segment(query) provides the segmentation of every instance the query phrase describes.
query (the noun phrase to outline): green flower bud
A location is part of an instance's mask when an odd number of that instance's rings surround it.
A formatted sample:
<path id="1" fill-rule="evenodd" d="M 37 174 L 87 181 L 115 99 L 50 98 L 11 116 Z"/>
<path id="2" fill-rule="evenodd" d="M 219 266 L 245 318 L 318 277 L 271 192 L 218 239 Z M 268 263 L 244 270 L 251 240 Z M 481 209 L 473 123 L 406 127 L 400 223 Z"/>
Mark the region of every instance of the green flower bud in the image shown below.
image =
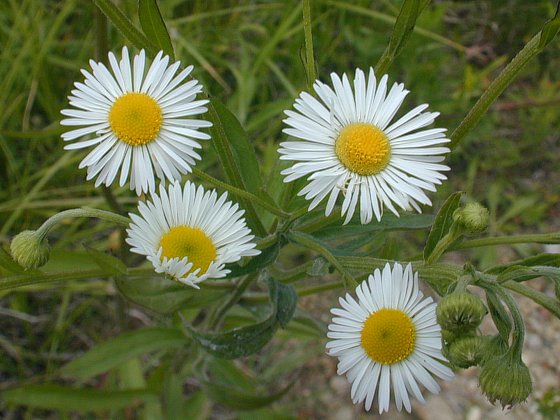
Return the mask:
<path id="1" fill-rule="evenodd" d="M 486 363 L 490 360 L 497 356 L 503 355 L 507 352 L 509 348 L 507 343 L 503 339 L 499 334 L 494 336 L 487 336 L 481 337 L 484 339 L 483 344 L 483 354 L 481 362 L 482 365 Z"/>
<path id="2" fill-rule="evenodd" d="M 480 324 L 483 318 L 487 312 L 486 308 L 480 299 L 476 296 L 466 291 L 461 292 L 454 292 L 442 298 L 438 304 L 436 310 L 437 321 L 441 328 L 449 331 L 458 335 L 463 335 L 468 332 L 475 330 Z"/>
<path id="3" fill-rule="evenodd" d="M 47 240 L 40 237 L 35 231 L 27 230 L 20 233 L 14 237 L 11 243 L 10 248 L 13 259 L 19 264 L 26 269 L 33 269 L 43 266 L 49 259 L 50 251 L 50 247 Z"/>
<path id="4" fill-rule="evenodd" d="M 503 355 L 494 357 L 488 360 L 483 366 L 479 378 L 480 385 L 483 392 L 491 403 L 500 402 L 503 408 L 507 408 L 513 406 L 526 400 L 532 390 L 532 383 L 529 371 L 527 367 L 520 358 L 513 357 L 511 353 L 509 352 Z"/>
<path id="5" fill-rule="evenodd" d="M 472 234 L 482 232 L 487 228 L 489 221 L 489 214 L 488 210 L 477 202 L 469 202 L 462 208 L 456 210 L 453 215 L 454 220 L 464 229 L 466 233 Z"/>
<path id="6" fill-rule="evenodd" d="M 450 344 L 446 353 L 449 361 L 454 365 L 461 368 L 468 368 L 479 364 L 483 357 L 484 345 L 484 339 L 480 336 L 468 336 L 457 339 Z"/>

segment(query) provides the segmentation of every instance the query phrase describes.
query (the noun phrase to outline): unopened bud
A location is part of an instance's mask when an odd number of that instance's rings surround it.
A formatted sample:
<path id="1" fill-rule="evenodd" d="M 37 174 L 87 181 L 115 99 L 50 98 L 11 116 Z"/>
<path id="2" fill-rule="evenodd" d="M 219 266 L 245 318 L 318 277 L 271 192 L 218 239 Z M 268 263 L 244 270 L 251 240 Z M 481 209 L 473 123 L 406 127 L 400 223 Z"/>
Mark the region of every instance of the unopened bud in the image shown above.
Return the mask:
<path id="1" fill-rule="evenodd" d="M 49 260 L 50 252 L 50 247 L 47 240 L 40 237 L 36 231 L 27 230 L 20 233 L 14 237 L 11 243 L 10 248 L 13 259 L 25 269 L 33 269 L 43 266 Z"/>
<path id="2" fill-rule="evenodd" d="M 477 202 L 469 202 L 462 208 L 456 210 L 453 215 L 454 220 L 464 229 L 466 233 L 472 234 L 482 232 L 487 228 L 489 221 L 489 214 L 488 210 Z"/>
<path id="3" fill-rule="evenodd" d="M 487 312 L 485 307 L 481 300 L 476 296 L 466 291 L 461 292 L 454 292 L 442 298 L 438 304 L 436 310 L 437 321 L 441 328 L 459 335 L 463 335 L 476 329 L 480 324 L 483 318 Z"/>
<path id="4" fill-rule="evenodd" d="M 480 386 L 483 392 L 491 403 L 500 402 L 503 408 L 511 407 L 526 400 L 532 390 L 532 383 L 529 371 L 527 367 L 520 358 L 513 357 L 510 352 L 493 358 L 484 363 L 479 377 Z"/>
<path id="5" fill-rule="evenodd" d="M 447 353 L 447 359 L 454 365 L 461 368 L 468 368 L 479 364 L 483 357 L 484 345 L 484 341 L 482 337 L 478 336 L 468 336 L 457 339 L 450 344 Z"/>

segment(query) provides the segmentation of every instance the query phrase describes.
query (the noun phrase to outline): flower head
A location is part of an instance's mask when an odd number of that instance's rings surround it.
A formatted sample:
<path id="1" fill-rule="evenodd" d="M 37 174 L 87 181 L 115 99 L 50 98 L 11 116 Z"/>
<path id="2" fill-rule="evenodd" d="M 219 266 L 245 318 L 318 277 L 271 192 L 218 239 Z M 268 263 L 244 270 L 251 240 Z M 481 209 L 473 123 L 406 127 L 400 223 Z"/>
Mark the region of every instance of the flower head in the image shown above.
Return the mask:
<path id="1" fill-rule="evenodd" d="M 177 181 L 166 189 L 161 185 L 159 194 L 152 194 L 151 201 L 140 203 L 138 208 L 140 215 L 130 214 L 132 220 L 126 241 L 132 247 L 131 251 L 146 256 L 158 273 L 165 273 L 181 283 L 197 288 L 197 284 L 209 278 L 224 278 L 229 272 L 223 265 L 240 260 L 244 256 L 256 256 L 261 252 L 255 249 L 255 244 L 251 242 L 254 237 L 247 226 L 243 217 L 244 210 L 239 210 L 238 205 L 226 200 L 227 193 L 222 194 L 219 198 L 215 190 L 205 191 L 203 187 L 187 182 L 183 189 Z"/>
<path id="2" fill-rule="evenodd" d="M 418 382 L 434 393 L 438 393 L 440 388 L 431 373 L 446 381 L 453 377 L 452 371 L 438 360 L 445 360 L 441 352 L 441 331 L 435 319 L 435 305 L 430 298 L 422 299 L 423 295 L 418 288 L 418 274 L 413 272 L 410 264 L 404 268 L 396 262 L 393 269 L 387 264 L 382 272 L 378 269 L 356 288 L 358 302 L 349 294 L 339 300 L 342 307 L 330 310 L 335 316 L 329 326 L 328 337 L 333 340 L 326 344 L 330 355 L 339 357 L 338 374 L 345 374 L 352 384 L 351 395 L 354 403 L 365 401 L 365 410 L 370 410 L 377 390 L 379 412 L 388 411 L 392 386 L 395 401 L 398 411 L 404 406 L 407 411 L 411 412 L 410 392 L 420 401 L 424 401 Z"/>
<path id="3" fill-rule="evenodd" d="M 196 79 L 184 82 L 194 67 L 190 66 L 177 74 L 180 62 L 169 65 L 169 57 L 159 52 L 145 73 L 146 61 L 144 50 L 134 57 L 132 67 L 127 48 L 122 49 L 122 58 L 118 62 L 113 52 L 109 53 L 110 70 L 103 64 L 89 60 L 92 71 L 82 70 L 85 79 L 84 83 L 76 83 L 69 97 L 69 103 L 73 108 L 60 111 L 69 118 L 61 120 L 61 125 L 82 127 L 62 134 L 63 141 L 75 141 L 64 149 L 93 148 L 80 164 L 80 168 L 87 167 L 87 180 L 97 177 L 95 185 L 111 185 L 120 171 L 119 183 L 122 187 L 130 176 L 130 187 L 139 195 L 143 192 L 156 190 L 154 172 L 160 179 L 179 180 L 182 174 L 188 173 L 200 155 L 194 150 L 201 147 L 197 140 L 208 140 L 210 136 L 199 131 L 200 128 L 212 126 L 211 122 L 189 118 L 207 111 L 206 100 L 195 100 L 196 95 L 203 89 Z"/>
<path id="4" fill-rule="evenodd" d="M 26 269 L 32 269 L 40 267 L 44 265 L 48 262 L 50 255 L 50 247 L 46 238 L 40 236 L 36 231 L 27 230 L 20 233 L 14 237 L 10 245 L 10 249 L 13 259 L 19 264 Z"/>
<path id="5" fill-rule="evenodd" d="M 319 100 L 304 91 L 295 102 L 294 107 L 297 112 L 287 110 L 285 122 L 290 128 L 283 129 L 285 133 L 300 140 L 283 142 L 279 150 L 281 159 L 298 162 L 283 171 L 286 183 L 306 176 L 309 182 L 298 194 L 311 201 L 310 211 L 328 196 L 325 214 L 331 214 L 339 195 L 343 190 L 342 216 L 346 214 L 345 223 L 350 221 L 359 202 L 361 224 L 369 223 L 374 215 L 379 222 L 385 206 L 398 216 L 398 208 L 407 211 L 413 209 L 421 211 L 419 204 L 432 205 L 424 190 L 431 191 L 447 177 L 441 173 L 450 169 L 440 163 L 449 149 L 441 146 L 449 141 L 444 135 L 445 129 L 419 130 L 433 123 L 438 113 L 423 112 L 429 105 L 420 105 L 397 120 L 393 120 L 407 94 L 403 84 L 394 84 L 387 94 L 387 75 L 383 76 L 378 85 L 374 72 L 370 69 L 367 82 L 363 71 L 357 68 L 352 86 L 345 73 L 341 78 L 335 73 L 331 74 L 334 89 L 319 81 L 315 81 L 314 88 Z"/>

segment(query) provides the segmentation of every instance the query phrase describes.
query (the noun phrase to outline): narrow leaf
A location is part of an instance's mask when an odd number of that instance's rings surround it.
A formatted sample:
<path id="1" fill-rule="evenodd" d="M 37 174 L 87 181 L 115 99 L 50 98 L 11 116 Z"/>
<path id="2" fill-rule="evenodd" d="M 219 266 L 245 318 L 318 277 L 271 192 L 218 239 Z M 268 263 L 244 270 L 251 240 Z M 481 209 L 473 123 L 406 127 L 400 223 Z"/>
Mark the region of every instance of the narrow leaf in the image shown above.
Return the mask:
<path id="1" fill-rule="evenodd" d="M 64 376 L 77 378 L 82 380 L 86 380 L 99 374 L 118 366 L 124 362 L 131 359 L 152 351 L 161 350 L 183 346 L 186 341 L 186 337 L 180 330 L 169 328 L 148 328 L 125 333 L 111 340 L 100 344 L 90 350 L 80 357 L 74 360 L 62 367 L 61 372 Z"/>
<path id="2" fill-rule="evenodd" d="M 276 317 L 282 328 L 286 328 L 287 325 L 293 316 L 297 305 L 297 294 L 293 286 L 281 283 L 278 283 L 278 308 L 277 312 Z"/>
<path id="3" fill-rule="evenodd" d="M 93 0 L 95 5 L 102 11 L 119 31 L 135 46 L 140 49 L 145 49 L 149 55 L 155 56 L 159 49 L 140 31 L 139 31 L 122 11 L 110 0 Z"/>
<path id="4" fill-rule="evenodd" d="M 88 246 L 85 246 L 87 252 L 98 266 L 102 269 L 111 274 L 116 276 L 123 275 L 127 275 L 127 267 L 122 261 L 115 257 L 95 249 Z"/>
<path id="5" fill-rule="evenodd" d="M 229 265 L 225 267 L 230 270 L 230 275 L 229 273 L 228 278 L 233 278 L 252 273 L 273 263 L 276 259 L 278 255 L 280 247 L 280 245 L 277 241 L 274 245 L 263 250 L 259 255 L 252 258 L 245 266 L 241 266 L 234 264 Z"/>
<path id="6" fill-rule="evenodd" d="M 371 233 L 386 231 L 411 230 L 416 229 L 424 229 L 430 227 L 434 220 L 434 216 L 420 214 L 416 215 L 412 214 L 404 214 L 399 217 L 389 214 L 385 214 L 382 218 L 380 222 L 373 223 L 366 225 L 362 225 L 359 220 L 359 214 L 349 224 L 342 226 L 335 226 L 331 225 L 313 232 L 313 236 L 324 240 L 331 239 L 338 239 L 350 236 L 353 237 L 358 234 Z"/>
<path id="7" fill-rule="evenodd" d="M 250 355 L 257 352 L 269 342 L 276 330 L 276 318 L 270 317 L 262 322 L 245 327 L 236 329 L 225 333 L 215 334 L 198 332 L 189 326 L 188 329 L 192 337 L 208 352 L 218 357 L 229 359 L 233 359 Z"/>
<path id="8" fill-rule="evenodd" d="M 25 270 L 18 264 L 13 260 L 10 254 L 1 247 L 0 248 L 0 267 L 10 273 L 17 273 L 15 274 L 23 273 Z"/>
<path id="9" fill-rule="evenodd" d="M 156 0 L 138 0 L 138 14 L 141 26 L 148 39 L 150 40 L 160 49 L 166 54 L 170 56 L 171 60 L 174 60 L 174 52 L 170 37 Z"/>
<path id="10" fill-rule="evenodd" d="M 540 266 L 545 266 L 560 267 L 560 254 L 543 253 L 520 260 L 515 261 L 505 264 L 496 266 L 486 270 L 486 273 L 491 274 L 497 274 L 501 273 L 509 268 L 513 266 L 523 266 L 527 267 Z"/>
<path id="11" fill-rule="evenodd" d="M 227 176 L 235 186 L 240 187 L 244 186 L 252 193 L 258 194 L 262 186 L 259 166 L 254 149 L 247 134 L 234 114 L 230 111 L 216 98 L 211 98 L 211 104 L 219 121 L 219 126 L 215 126 L 213 130 L 213 139 L 216 143 L 216 136 L 221 137 L 217 140 L 222 143 L 220 147 L 225 147 L 229 149 L 228 155 L 232 155 L 234 162 L 228 162 L 226 167 L 220 154 L 220 158 L 226 171 L 240 173 L 242 184 L 238 185 L 234 183 L 236 176 L 232 174 Z"/>
<path id="12" fill-rule="evenodd" d="M 554 38 L 560 30 L 560 0 L 557 5 L 556 11 L 554 17 L 545 23 L 541 32 L 538 48 L 542 49 L 548 45 Z"/>
<path id="13" fill-rule="evenodd" d="M 218 289 L 207 287 L 202 283 L 201 289 L 197 290 L 167 279 L 161 276 L 151 275 L 147 276 L 129 276 L 116 279 L 116 285 L 119 291 L 128 299 L 137 304 L 159 313 L 166 314 L 173 313 L 180 309 L 187 308 L 196 308 L 206 306 L 222 298 L 229 291 L 226 289 Z"/>
<path id="14" fill-rule="evenodd" d="M 279 391 L 275 393 L 267 395 L 246 393 L 234 388 L 209 382 L 205 382 L 204 385 L 206 392 L 213 400 L 224 406 L 238 410 L 252 410 L 260 408 L 270 404 L 275 401 L 283 397 L 289 390 L 293 384 L 292 382 Z"/>
<path id="15" fill-rule="evenodd" d="M 512 322 L 507 310 L 502 302 L 498 297 L 496 293 L 491 290 L 486 290 L 486 298 L 489 311 L 496 327 L 499 333 L 503 340 L 507 343 L 509 340 L 509 336 L 513 327 Z"/>
<path id="16" fill-rule="evenodd" d="M 555 316 L 560 319 L 560 301 L 543 293 L 539 292 L 532 288 L 522 283 L 514 282 L 506 282 L 501 285 L 508 289 L 516 292 L 532 300 L 536 303 L 540 305 L 549 311 Z"/>
<path id="17" fill-rule="evenodd" d="M 450 195 L 441 208 L 436 216 L 425 246 L 423 256 L 425 261 L 429 258 L 439 241 L 448 233 L 453 221 L 453 213 L 459 206 L 461 197 L 463 193 L 459 191 Z"/>
<path id="18" fill-rule="evenodd" d="M 70 387 L 51 384 L 44 384 L 40 385 L 29 385 L 9 390 L 3 392 L 2 396 L 5 402 L 12 405 L 22 405 L 36 408 L 66 411 L 76 411 L 82 413 L 94 411 L 112 410 L 138 404 L 141 402 L 155 402 L 159 399 L 156 393 L 142 389 L 126 390 L 122 391 L 118 390 L 79 389 Z"/>

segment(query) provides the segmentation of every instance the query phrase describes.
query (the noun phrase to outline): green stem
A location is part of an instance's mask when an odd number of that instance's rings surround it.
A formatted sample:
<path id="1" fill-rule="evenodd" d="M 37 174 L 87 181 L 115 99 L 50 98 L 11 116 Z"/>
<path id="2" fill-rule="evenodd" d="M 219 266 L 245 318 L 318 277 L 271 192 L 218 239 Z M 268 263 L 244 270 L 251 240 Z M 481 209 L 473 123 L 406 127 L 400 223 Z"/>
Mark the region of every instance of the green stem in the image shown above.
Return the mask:
<path id="1" fill-rule="evenodd" d="M 459 125 L 450 136 L 451 141 L 450 148 L 456 147 L 461 140 L 472 130 L 491 105 L 511 83 L 524 66 L 534 57 L 540 52 L 539 43 L 541 34 L 539 31 L 525 46 L 493 81 Z"/>
<path id="2" fill-rule="evenodd" d="M 313 261 L 309 261 L 292 269 L 284 271 L 279 269 L 272 265 L 268 268 L 271 275 L 274 279 L 279 281 L 283 283 L 291 283 L 307 277 L 308 277 L 307 271 L 313 266 Z"/>
<path id="3" fill-rule="evenodd" d="M 215 186 L 223 189 L 238 197 L 246 199 L 267 210 L 271 213 L 282 218 L 290 218 L 292 214 L 287 213 L 273 205 L 263 200 L 257 196 L 247 191 L 241 189 L 219 180 L 205 173 L 199 169 L 193 167 L 193 174 L 199 178 Z"/>
<path id="4" fill-rule="evenodd" d="M 442 256 L 452 243 L 462 235 L 462 231 L 457 226 L 456 222 L 454 222 L 449 231 L 436 245 L 431 253 L 426 260 L 426 265 L 430 265 L 438 261 L 441 256 Z"/>
<path id="5" fill-rule="evenodd" d="M 309 92 L 313 92 L 313 83 L 316 81 L 315 64 L 313 46 L 312 32 L 311 9 L 311 0 L 303 0 L 303 22 L 305 42 L 306 56 L 306 61 L 305 65 L 307 77 L 308 87 Z"/>
<path id="6" fill-rule="evenodd" d="M 525 328 L 522 316 L 520 312 L 517 304 L 510 294 L 500 287 L 496 287 L 495 289 L 504 302 L 508 307 L 514 323 L 514 327 L 512 335 L 512 350 L 516 356 L 521 357 L 524 339 L 525 332 Z"/>
<path id="7" fill-rule="evenodd" d="M 541 306 L 549 311 L 559 319 L 560 319 L 560 304 L 559 300 L 552 297 L 548 296 L 543 293 L 539 292 L 524 284 L 512 281 L 508 281 L 501 284 L 506 288 L 522 295 L 532 300 Z"/>
<path id="8" fill-rule="evenodd" d="M 299 297 L 307 296 L 327 291 L 341 288 L 346 287 L 344 282 L 338 281 L 326 283 L 320 285 L 296 288 L 296 292 Z M 256 303 L 267 302 L 270 296 L 266 293 L 256 293 L 254 294 L 247 295 L 242 298 L 242 302 L 252 303 Z"/>
<path id="9" fill-rule="evenodd" d="M 354 278 L 344 267 L 336 257 L 326 248 L 322 244 L 318 242 L 311 236 L 301 232 L 294 231 L 289 233 L 288 235 L 294 242 L 299 244 L 322 255 L 329 262 L 342 274 L 345 286 L 347 287 L 351 286 L 356 287 L 358 284 Z"/>
<path id="10" fill-rule="evenodd" d="M 96 218 L 114 223 L 123 226 L 128 226 L 130 222 L 130 218 L 107 211 L 90 208 L 83 208 L 79 209 L 74 209 L 66 210 L 56 214 L 48 219 L 38 228 L 36 232 L 43 241 L 50 231 L 54 228 L 56 224 L 65 219 L 70 218 L 88 217 L 92 218 Z"/>
<path id="11" fill-rule="evenodd" d="M 237 284 L 233 292 L 230 296 L 228 300 L 224 302 L 224 304 L 218 308 L 213 317 L 209 322 L 209 328 L 212 330 L 216 328 L 219 324 L 229 309 L 233 306 L 238 302 L 245 291 L 257 278 L 257 273 L 248 275 L 241 279 Z"/>
<path id="12" fill-rule="evenodd" d="M 468 240 L 448 249 L 448 251 L 481 247 L 488 246 L 509 244 L 528 243 L 534 243 L 555 244 L 560 243 L 560 232 L 555 233 L 535 234 L 491 237 L 478 239 Z"/>

